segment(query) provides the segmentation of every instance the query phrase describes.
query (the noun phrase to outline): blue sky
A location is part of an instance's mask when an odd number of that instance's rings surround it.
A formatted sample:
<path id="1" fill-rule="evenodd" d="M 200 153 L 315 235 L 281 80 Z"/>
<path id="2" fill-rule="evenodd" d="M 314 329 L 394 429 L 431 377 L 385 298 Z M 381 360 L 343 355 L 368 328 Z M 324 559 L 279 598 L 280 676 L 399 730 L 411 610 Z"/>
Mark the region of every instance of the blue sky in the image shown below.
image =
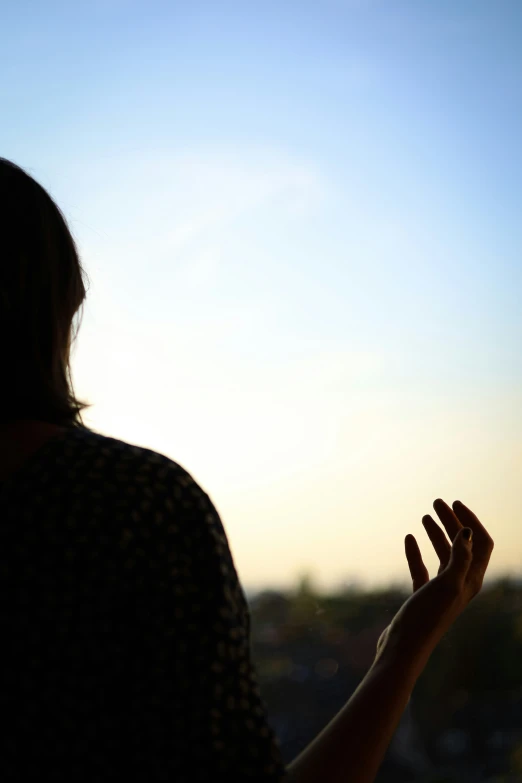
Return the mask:
<path id="1" fill-rule="evenodd" d="M 246 584 L 289 583 L 301 569 L 313 570 L 325 585 L 353 576 L 374 582 L 404 577 L 402 538 L 416 527 L 436 496 L 455 492 L 497 526 L 496 570 L 516 571 L 522 563 L 520 522 L 522 275 L 521 255 L 522 7 L 518 2 L 323 0 L 319 2 L 100 2 L 85 3 L 12 3 L 3 13 L 6 34 L 0 55 L 0 153 L 27 168 L 52 193 L 68 217 L 92 283 L 74 363 L 77 392 L 93 401 L 89 423 L 108 434 L 164 452 L 185 466 L 209 492 L 222 516 L 241 577 Z M 372 526 L 379 534 L 381 553 L 373 551 Z"/>

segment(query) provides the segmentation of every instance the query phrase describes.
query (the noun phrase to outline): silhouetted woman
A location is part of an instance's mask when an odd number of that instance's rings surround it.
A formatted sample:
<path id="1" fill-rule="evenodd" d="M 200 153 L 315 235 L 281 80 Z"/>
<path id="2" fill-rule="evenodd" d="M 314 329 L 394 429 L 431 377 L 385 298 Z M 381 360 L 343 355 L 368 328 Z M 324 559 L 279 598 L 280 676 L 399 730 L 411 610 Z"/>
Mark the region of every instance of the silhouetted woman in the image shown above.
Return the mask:
<path id="1" fill-rule="evenodd" d="M 300 783 L 367 783 L 373 780 L 417 679 L 438 642 L 480 588 L 494 543 L 475 515 L 462 504 L 433 503 L 441 525 L 428 515 L 422 520 L 441 562 L 439 574 L 430 581 L 413 535 L 404 542 L 415 591 L 380 638 L 373 665 L 347 704 L 302 754 L 285 768 L 277 741 L 267 720 L 249 650 L 249 613 L 220 518 L 209 497 L 180 465 L 163 455 L 99 433 L 81 423 L 81 411 L 89 406 L 73 397 L 69 360 L 73 320 L 85 298 L 84 273 L 65 219 L 47 192 L 19 167 L 0 158 L 0 339 L 3 374 L 0 386 L 0 539 L 2 651 L 0 690 L 4 728 L 0 735 L 0 777 L 2 781 L 50 780 L 71 783 L 113 781 L 294 781 Z"/>

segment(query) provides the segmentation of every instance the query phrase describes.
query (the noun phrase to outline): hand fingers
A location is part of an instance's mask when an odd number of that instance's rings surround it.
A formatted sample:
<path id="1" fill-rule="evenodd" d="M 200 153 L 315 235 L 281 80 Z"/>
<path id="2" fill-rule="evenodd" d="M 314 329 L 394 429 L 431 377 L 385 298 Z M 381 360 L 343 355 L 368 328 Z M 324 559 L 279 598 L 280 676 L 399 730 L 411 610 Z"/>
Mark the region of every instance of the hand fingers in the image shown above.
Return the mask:
<path id="1" fill-rule="evenodd" d="M 449 561 L 451 553 L 451 545 L 443 530 L 441 528 L 430 515 L 425 515 L 422 519 L 423 525 L 432 543 L 440 562 L 440 567 L 439 572 L 446 567 Z"/>
<path id="2" fill-rule="evenodd" d="M 493 539 L 472 511 L 459 501 L 454 501 L 453 506 L 454 512 L 460 520 L 461 524 L 471 528 L 473 532 L 473 563 L 472 567 L 474 571 L 480 570 L 484 573 L 489 562 L 494 545 Z"/>
<path id="3" fill-rule="evenodd" d="M 448 567 L 445 571 L 445 575 L 453 580 L 456 579 L 458 584 L 462 586 L 467 576 L 471 566 L 473 558 L 473 536 L 472 531 L 468 528 L 461 528 L 454 540 L 451 550 L 451 555 Z"/>
<path id="4" fill-rule="evenodd" d="M 473 531 L 475 543 L 479 538 L 492 546 L 493 546 L 493 541 L 486 529 L 471 510 L 460 501 L 456 501 L 452 504 L 454 512 L 461 522 L 462 526 L 469 526 Z"/>
<path id="5" fill-rule="evenodd" d="M 445 503 L 442 499 L 439 498 L 434 501 L 433 506 L 437 514 L 449 537 L 452 543 L 459 531 L 463 526 L 455 513 L 449 505 Z"/>
<path id="6" fill-rule="evenodd" d="M 414 536 L 409 533 L 405 539 L 405 551 L 413 584 L 413 593 L 429 581 L 429 574 L 423 562 L 419 547 Z"/>

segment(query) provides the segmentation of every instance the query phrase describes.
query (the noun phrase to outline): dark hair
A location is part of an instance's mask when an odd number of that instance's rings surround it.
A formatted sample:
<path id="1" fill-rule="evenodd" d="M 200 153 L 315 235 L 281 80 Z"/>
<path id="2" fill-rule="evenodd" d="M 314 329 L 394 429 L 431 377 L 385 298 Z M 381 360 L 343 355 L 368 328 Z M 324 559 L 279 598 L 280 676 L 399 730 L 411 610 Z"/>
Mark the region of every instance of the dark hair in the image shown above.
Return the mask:
<path id="1" fill-rule="evenodd" d="M 35 419 L 62 425 L 84 427 L 80 411 L 92 406 L 75 398 L 72 384 L 70 364 L 70 347 L 76 338 L 83 313 L 83 304 L 86 294 L 83 271 L 75 242 L 63 214 L 46 190 L 19 166 L 0 156 L 0 361 L 3 369 L 0 387 L 0 421 L 6 423 L 21 418 Z M 75 313 L 81 309 L 80 318 L 71 340 L 72 323 Z"/>

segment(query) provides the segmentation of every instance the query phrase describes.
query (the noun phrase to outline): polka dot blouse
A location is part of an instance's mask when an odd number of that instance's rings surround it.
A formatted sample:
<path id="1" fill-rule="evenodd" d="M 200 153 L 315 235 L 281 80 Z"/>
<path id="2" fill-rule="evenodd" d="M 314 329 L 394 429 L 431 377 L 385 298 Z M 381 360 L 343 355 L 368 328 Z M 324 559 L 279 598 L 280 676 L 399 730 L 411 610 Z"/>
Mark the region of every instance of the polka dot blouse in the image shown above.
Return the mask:
<path id="1" fill-rule="evenodd" d="M 250 655 L 250 615 L 220 518 L 210 499 L 183 468 L 165 456 L 83 428 L 70 428 L 49 440 L 0 486 L 1 701 L 4 727 L 0 734 L 0 778 L 4 781 L 66 781 L 70 783 L 138 780 L 142 783 L 200 781 L 284 781 L 285 769 L 276 737 L 269 726 Z"/>

